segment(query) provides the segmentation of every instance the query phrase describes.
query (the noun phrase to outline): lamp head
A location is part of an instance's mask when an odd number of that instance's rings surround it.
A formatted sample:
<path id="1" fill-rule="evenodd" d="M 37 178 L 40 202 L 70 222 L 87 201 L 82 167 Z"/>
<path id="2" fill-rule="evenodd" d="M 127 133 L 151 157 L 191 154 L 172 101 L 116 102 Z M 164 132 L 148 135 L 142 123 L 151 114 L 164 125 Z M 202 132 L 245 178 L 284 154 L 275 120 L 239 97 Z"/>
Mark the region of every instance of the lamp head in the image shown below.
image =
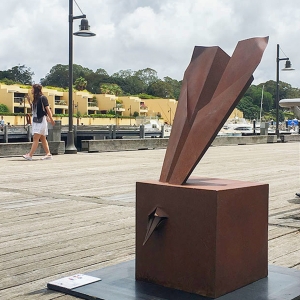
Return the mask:
<path id="1" fill-rule="evenodd" d="M 285 68 L 281 70 L 283 71 L 291 71 L 296 69 L 292 68 L 291 61 L 290 60 L 286 60 L 285 67 Z"/>
<path id="2" fill-rule="evenodd" d="M 86 18 L 82 18 L 84 19 L 81 19 L 81 24 L 79 26 L 79 31 L 74 33 L 73 34 L 77 36 L 84 37 L 91 37 L 96 35 L 97 34 L 93 33 L 89 30 L 90 28 L 89 24 L 88 26 L 88 20 Z"/>

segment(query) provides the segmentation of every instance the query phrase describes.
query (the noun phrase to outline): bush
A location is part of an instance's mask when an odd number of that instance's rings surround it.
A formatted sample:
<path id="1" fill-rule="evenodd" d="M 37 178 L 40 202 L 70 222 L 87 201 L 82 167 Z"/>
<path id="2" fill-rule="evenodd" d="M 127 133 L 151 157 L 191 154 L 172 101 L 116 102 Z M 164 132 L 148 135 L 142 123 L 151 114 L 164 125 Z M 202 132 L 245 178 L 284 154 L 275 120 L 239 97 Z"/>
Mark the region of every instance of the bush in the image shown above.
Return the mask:
<path id="1" fill-rule="evenodd" d="M 91 114 L 88 116 L 86 117 L 99 118 L 113 118 L 116 116 L 112 114 Z"/>
<path id="2" fill-rule="evenodd" d="M 139 99 L 157 99 L 160 97 L 157 97 L 143 93 L 139 94 L 134 96 L 141 98 Z"/>
<path id="3" fill-rule="evenodd" d="M 8 113 L 9 111 L 8 107 L 6 105 L 2 104 L 0 104 L 0 113 Z"/>

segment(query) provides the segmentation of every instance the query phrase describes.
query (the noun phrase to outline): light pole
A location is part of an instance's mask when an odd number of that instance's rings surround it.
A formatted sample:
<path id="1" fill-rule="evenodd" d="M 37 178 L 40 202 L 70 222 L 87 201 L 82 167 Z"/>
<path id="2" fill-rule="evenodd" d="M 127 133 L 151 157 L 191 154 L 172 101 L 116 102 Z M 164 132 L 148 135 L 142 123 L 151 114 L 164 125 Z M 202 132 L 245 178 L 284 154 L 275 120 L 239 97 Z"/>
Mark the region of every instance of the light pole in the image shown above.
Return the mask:
<path id="1" fill-rule="evenodd" d="M 170 125 L 172 125 L 171 118 L 171 106 L 168 112 L 170 113 Z"/>
<path id="2" fill-rule="evenodd" d="M 279 128 L 279 62 L 283 60 L 285 60 L 286 61 L 284 70 L 283 68 L 282 70 L 285 71 L 295 70 L 291 67 L 291 63 L 289 59 L 290 58 L 284 57 L 286 58 L 279 58 L 279 52 L 280 48 L 278 43 L 277 45 L 277 49 L 276 68 L 276 130 L 275 132 L 277 137 L 277 141 L 279 142 L 281 141 L 280 137 Z"/>
<path id="3" fill-rule="evenodd" d="M 118 111 L 117 103 L 115 107 L 113 107 L 113 108 L 115 112 L 116 126 L 118 126 L 118 118 L 117 109 Z"/>
<path id="4" fill-rule="evenodd" d="M 23 107 L 24 111 L 24 121 L 23 119 L 24 124 L 24 128 L 25 128 L 25 124 L 26 112 L 25 114 L 26 106 L 25 108 L 26 103 L 26 99 L 24 96 L 23 99 L 20 100 L 20 105 L 24 104 L 23 105 L 24 109 Z"/>
<path id="5" fill-rule="evenodd" d="M 78 110 L 78 101 L 76 105 L 74 104 L 74 100 L 73 102 L 74 106 L 74 110 L 76 107 L 76 112 L 77 126 L 79 125 L 79 121 Z"/>
<path id="6" fill-rule="evenodd" d="M 261 96 L 260 111 L 259 123 L 261 124 L 262 111 L 263 97 L 264 90 L 264 86 L 263 84 Z"/>
<path id="7" fill-rule="evenodd" d="M 73 19 L 82 19 L 80 27 L 79 25 L 80 30 L 74 33 L 74 35 L 84 37 L 88 37 L 95 36 L 95 34 L 89 31 L 88 19 L 87 21 L 86 16 L 87 15 L 73 16 L 73 0 L 69 0 L 69 94 L 69 101 L 68 106 L 69 122 L 67 138 L 67 143 L 65 151 L 66 154 L 77 154 L 77 149 L 74 143 L 73 121 Z"/>
<path id="8" fill-rule="evenodd" d="M 131 125 L 131 104 L 128 110 L 130 111 L 130 127 Z"/>

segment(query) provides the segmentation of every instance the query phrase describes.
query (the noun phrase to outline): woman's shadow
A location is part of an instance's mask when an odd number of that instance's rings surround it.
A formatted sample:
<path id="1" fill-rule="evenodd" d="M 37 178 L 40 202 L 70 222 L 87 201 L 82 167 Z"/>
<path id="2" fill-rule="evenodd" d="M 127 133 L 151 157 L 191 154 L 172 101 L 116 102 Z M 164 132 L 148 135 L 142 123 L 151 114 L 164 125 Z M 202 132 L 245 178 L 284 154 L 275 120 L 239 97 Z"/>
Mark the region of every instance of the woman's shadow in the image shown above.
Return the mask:
<path id="1" fill-rule="evenodd" d="M 288 200 L 288 202 L 296 204 L 300 204 L 300 193 L 296 193 L 295 196 L 297 196 L 293 199 Z"/>

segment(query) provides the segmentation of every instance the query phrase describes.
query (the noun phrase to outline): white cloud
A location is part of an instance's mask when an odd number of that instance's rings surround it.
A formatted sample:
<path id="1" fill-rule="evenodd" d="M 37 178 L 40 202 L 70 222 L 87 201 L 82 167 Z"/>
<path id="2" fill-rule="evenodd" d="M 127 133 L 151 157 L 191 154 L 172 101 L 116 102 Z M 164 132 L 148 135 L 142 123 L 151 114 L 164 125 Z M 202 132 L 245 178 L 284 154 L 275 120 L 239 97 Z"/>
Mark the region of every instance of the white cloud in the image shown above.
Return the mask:
<path id="1" fill-rule="evenodd" d="M 261 63 L 254 75 L 256 84 L 269 80 L 275 80 L 276 70 L 276 44 L 280 44 L 282 57 L 289 56 L 296 71 L 288 73 L 280 71 L 280 79 L 289 83 L 296 87 L 300 87 L 300 59 L 298 48 L 300 21 L 300 8 L 297 0 L 264 0 L 241 1 L 237 0 L 151 0 L 76 0 L 82 11 L 87 15 L 92 31 L 98 34 L 93 38 L 79 38 L 74 36 L 74 63 L 93 69 L 103 68 L 110 74 L 123 69 L 137 70 L 149 67 L 156 70 L 161 78 L 168 76 L 180 80 L 189 62 L 195 45 L 210 46 L 218 45 L 230 55 L 239 40 L 257 36 L 270 36 L 269 44 L 266 50 Z M 31 0 L 23 1 L 11 0 L 0 3 L 0 9 L 2 13 L 2 25 L 0 29 L 0 70 L 4 70 L 19 64 L 24 64 L 35 72 L 35 81 L 39 81 L 56 63 L 68 64 L 68 1 L 52 0 Z M 81 20 L 74 20 L 74 32 L 78 29 Z M 74 15 L 82 14 L 74 2 Z"/>

